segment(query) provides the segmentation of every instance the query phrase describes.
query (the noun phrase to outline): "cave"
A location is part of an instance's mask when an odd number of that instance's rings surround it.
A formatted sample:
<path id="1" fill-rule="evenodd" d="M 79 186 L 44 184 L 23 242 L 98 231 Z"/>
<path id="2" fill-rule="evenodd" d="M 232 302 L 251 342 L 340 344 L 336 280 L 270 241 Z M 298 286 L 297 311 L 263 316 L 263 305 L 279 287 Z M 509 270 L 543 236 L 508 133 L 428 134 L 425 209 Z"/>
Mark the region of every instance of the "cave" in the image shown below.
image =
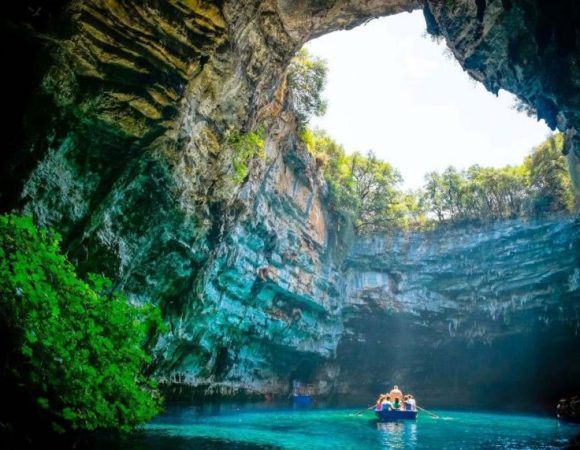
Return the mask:
<path id="1" fill-rule="evenodd" d="M 328 188 L 314 159 L 299 140 L 296 118 L 288 107 L 285 71 L 295 53 L 310 39 L 341 29 L 350 29 L 377 17 L 423 9 L 428 33 L 442 37 L 463 69 L 495 95 L 502 88 L 516 95 L 553 129 L 565 133 L 565 152 L 577 196 L 580 192 L 580 66 L 580 5 L 577 1 L 508 0 L 238 1 L 203 1 L 74 0 L 21 2 L 11 6 L 2 20 L 3 41 L 11 60 L 26 52 L 25 62 L 10 66 L 5 148 L 0 175 L 0 212 L 16 211 L 31 215 L 40 226 L 52 226 L 63 235 L 63 248 L 80 273 L 97 272 L 111 277 L 132 302 L 160 304 L 168 328 L 155 349 L 155 377 L 168 391 L 189 399 L 210 391 L 212 396 L 259 398 L 265 394 L 288 395 L 293 375 L 307 378 L 323 397 L 370 398 L 383 386 L 404 382 L 432 406 L 506 409 L 553 409 L 557 400 L 580 392 L 580 223 L 577 217 L 522 222 L 516 219 L 487 227 L 383 236 L 357 236 L 340 225 L 328 207 Z M 240 183 L 228 176 L 235 153 L 227 144 L 233 132 L 244 133 L 262 128 L 264 157 L 251 160 Z"/>

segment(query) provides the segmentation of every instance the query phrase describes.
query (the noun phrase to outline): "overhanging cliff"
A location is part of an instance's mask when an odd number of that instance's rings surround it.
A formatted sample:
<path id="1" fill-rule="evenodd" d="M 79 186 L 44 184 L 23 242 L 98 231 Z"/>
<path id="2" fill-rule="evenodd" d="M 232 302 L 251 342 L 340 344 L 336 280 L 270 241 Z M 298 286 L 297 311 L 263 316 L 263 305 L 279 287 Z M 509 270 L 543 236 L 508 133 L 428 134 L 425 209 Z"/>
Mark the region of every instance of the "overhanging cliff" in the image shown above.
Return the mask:
<path id="1" fill-rule="evenodd" d="M 348 230 L 340 230 L 326 207 L 326 189 L 314 162 L 296 136 L 296 121 L 286 105 L 285 70 L 292 56 L 307 40 L 336 29 L 351 28 L 369 19 L 423 7 L 431 32 L 442 34 L 463 67 L 493 92 L 506 87 L 539 111 L 540 116 L 567 133 L 567 150 L 574 175 L 580 152 L 575 130 L 580 129 L 579 65 L 578 6 L 575 1 L 561 1 L 556 8 L 543 1 L 341 1 L 152 1 L 78 0 L 39 6 L 34 2 L 11 6 L 3 22 L 4 42 L 21 41 L 31 57 L 10 72 L 12 91 L 7 106 L 12 112 L 0 177 L 2 210 L 15 208 L 32 214 L 41 225 L 53 225 L 63 233 L 68 252 L 84 271 L 107 272 L 133 300 L 160 303 L 171 331 L 159 343 L 156 362 L 160 378 L 209 393 L 228 394 L 235 390 L 284 392 L 291 377 L 318 377 L 322 390 L 346 390 L 354 363 L 381 371 L 394 369 L 358 360 L 367 345 L 397 311 L 399 319 L 417 329 L 413 342 L 446 352 L 448 342 L 489 346 L 511 335 L 561 336 L 562 352 L 577 344 L 578 300 L 578 223 L 573 221 L 523 225 L 511 224 L 470 237 L 457 230 L 440 238 L 446 247 L 431 235 L 397 238 L 410 254 L 381 240 L 382 253 L 361 253 L 364 243 L 355 243 L 348 254 Z M 248 176 L 239 184 L 233 177 L 234 148 L 228 144 L 230 135 L 265 128 L 264 156 L 250 159 Z M 415 370 L 446 375 L 439 366 L 418 368 L 419 358 L 408 358 Z M 522 278 L 537 280 L 537 289 L 524 293 Z M 508 268 L 521 269 L 525 260 L 535 261 L 526 275 Z M 367 290 L 368 276 L 377 276 L 380 282 Z M 496 262 L 495 252 L 512 249 Z M 379 377 L 369 377 L 364 384 L 379 383 Z M 416 317 L 433 324 L 423 327 Z M 551 379 L 559 375 L 555 364 Z M 364 330 L 373 336 L 360 338 Z M 470 266 L 458 257 L 463 253 Z"/>

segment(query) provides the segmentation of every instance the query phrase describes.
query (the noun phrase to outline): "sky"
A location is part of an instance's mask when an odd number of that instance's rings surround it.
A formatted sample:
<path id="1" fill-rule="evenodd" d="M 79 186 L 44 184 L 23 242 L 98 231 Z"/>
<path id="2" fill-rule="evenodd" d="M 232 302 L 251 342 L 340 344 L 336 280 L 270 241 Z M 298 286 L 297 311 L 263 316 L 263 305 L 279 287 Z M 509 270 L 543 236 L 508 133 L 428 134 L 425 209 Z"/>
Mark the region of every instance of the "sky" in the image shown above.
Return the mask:
<path id="1" fill-rule="evenodd" d="M 474 164 L 497 167 L 519 164 L 532 148 L 542 142 L 550 132 L 544 121 L 538 121 L 512 109 L 515 98 L 512 94 L 501 90 L 498 98 L 469 77 L 455 60 L 445 54 L 445 43 L 438 44 L 425 35 L 425 22 L 421 11 L 415 11 L 375 20 L 349 31 L 338 31 L 309 42 L 306 46 L 310 53 L 328 61 L 327 85 L 323 93 L 329 104 L 325 116 L 310 120 L 310 126 L 324 129 L 350 153 L 354 151 L 366 152 L 371 149 L 382 159 L 389 162 L 401 172 L 405 181 L 402 187 L 415 189 L 422 186 L 424 174 L 432 170 L 443 171 L 449 164 L 461 169 Z"/>

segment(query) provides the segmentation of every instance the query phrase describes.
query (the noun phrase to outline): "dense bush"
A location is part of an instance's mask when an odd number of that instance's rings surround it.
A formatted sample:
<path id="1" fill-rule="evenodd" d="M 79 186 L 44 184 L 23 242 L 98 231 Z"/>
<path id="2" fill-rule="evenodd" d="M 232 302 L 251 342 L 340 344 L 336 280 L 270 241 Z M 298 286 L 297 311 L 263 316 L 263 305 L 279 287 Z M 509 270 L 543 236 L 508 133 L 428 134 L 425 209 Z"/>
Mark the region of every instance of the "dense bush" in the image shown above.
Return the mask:
<path id="1" fill-rule="evenodd" d="M 263 129 L 260 129 L 255 132 L 240 133 L 236 132 L 230 134 L 227 139 L 227 144 L 233 151 L 232 155 L 233 179 L 236 184 L 242 183 L 246 178 L 249 172 L 249 167 L 250 161 L 254 158 L 264 158 L 264 143 L 265 133 Z"/>
<path id="2" fill-rule="evenodd" d="M 78 278 L 73 267 L 59 251 L 59 235 L 50 230 L 38 229 L 28 217 L 0 215 L 0 334 L 2 341 L 1 379 L 3 394 L 19 401 L 20 405 L 3 404 L 1 408 L 3 428 L 18 428 L 20 424 L 12 422 L 17 410 L 28 420 L 36 420 L 49 425 L 55 431 L 110 429 L 128 430 L 158 413 L 160 401 L 154 384 L 144 376 L 143 371 L 149 360 L 144 347 L 161 321 L 157 308 L 131 305 L 124 296 L 112 290 L 110 281 L 102 276 L 90 275 L 87 283 Z"/>

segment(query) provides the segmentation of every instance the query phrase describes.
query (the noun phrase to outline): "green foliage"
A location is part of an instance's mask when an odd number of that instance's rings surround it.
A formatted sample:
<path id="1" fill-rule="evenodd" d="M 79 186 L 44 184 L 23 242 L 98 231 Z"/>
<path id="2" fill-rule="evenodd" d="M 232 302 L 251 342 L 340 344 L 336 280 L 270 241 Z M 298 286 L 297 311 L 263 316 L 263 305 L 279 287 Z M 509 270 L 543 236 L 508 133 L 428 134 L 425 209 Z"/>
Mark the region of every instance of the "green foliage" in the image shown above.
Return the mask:
<path id="1" fill-rule="evenodd" d="M 483 167 L 475 165 L 464 171 L 449 167 L 441 173 L 433 172 L 426 174 L 424 189 L 413 192 L 403 192 L 398 189 L 401 178 L 398 172 L 387 163 L 380 161 L 371 151 L 365 156 L 358 153 L 349 155 L 323 131 L 304 129 L 301 134 L 301 140 L 323 170 L 329 190 L 330 208 L 341 218 L 352 223 L 358 233 L 380 232 L 392 229 L 430 229 L 437 223 L 454 223 L 470 221 L 490 221 L 541 215 L 572 210 L 574 198 L 565 157 L 562 155 L 563 135 L 555 134 L 535 149 L 522 165 L 499 168 Z"/>
<path id="2" fill-rule="evenodd" d="M 288 69 L 288 83 L 292 105 L 300 127 L 305 127 L 312 115 L 319 116 L 324 114 L 326 110 L 326 101 L 320 96 L 326 82 L 327 68 L 325 61 L 315 57 L 311 57 L 307 50 L 303 48 L 298 53 L 291 62 Z"/>
<path id="3" fill-rule="evenodd" d="M 389 164 L 378 159 L 375 154 L 369 151 L 366 156 L 356 153 L 348 157 L 349 169 L 349 179 L 347 185 L 355 201 L 352 207 L 354 214 L 353 223 L 357 233 L 381 231 L 398 224 L 404 215 L 404 211 L 400 206 L 401 196 L 397 186 L 402 180 L 400 174 Z"/>
<path id="4" fill-rule="evenodd" d="M 264 158 L 264 143 L 265 133 L 263 129 L 260 129 L 255 132 L 249 132 L 241 134 L 236 132 L 229 135 L 227 141 L 228 145 L 233 151 L 232 165 L 234 170 L 234 182 L 238 184 L 242 183 L 248 175 L 249 169 L 249 164 L 252 159 L 257 157 Z"/>
<path id="5" fill-rule="evenodd" d="M 524 166 L 529 175 L 531 192 L 531 211 L 536 214 L 541 214 L 572 209 L 574 201 L 573 192 L 566 159 L 562 152 L 564 145 L 564 135 L 560 133 L 550 137 L 536 148 L 525 160 Z"/>
<path id="6" fill-rule="evenodd" d="M 488 168 L 475 165 L 461 172 L 450 166 L 442 173 L 432 172 L 426 175 L 424 194 L 426 208 L 438 222 L 455 222 L 475 220 L 483 221 L 508 219 L 518 217 L 536 216 L 550 213 L 570 211 L 573 205 L 573 195 L 566 160 L 562 153 L 564 135 L 556 134 L 537 147 L 526 159 L 523 165 L 498 168 Z"/>
<path id="7" fill-rule="evenodd" d="M 301 135 L 301 139 L 309 151 L 315 158 L 318 166 L 322 168 L 327 183 L 329 188 L 329 198 L 331 210 L 343 220 L 352 221 L 356 215 L 352 205 L 356 202 L 351 189 L 351 177 L 349 161 L 343 148 L 339 145 L 325 132 L 321 130 L 312 130 L 305 128 Z"/>
<path id="8" fill-rule="evenodd" d="M 316 158 L 318 165 L 322 167 L 329 188 L 330 206 L 338 215 L 352 223 L 358 233 L 365 233 L 385 230 L 400 225 L 405 218 L 405 199 L 403 195 L 397 188 L 401 180 L 400 174 L 389 164 L 379 160 L 371 151 L 365 156 L 357 153 L 347 156 L 343 148 L 334 142 L 328 135 L 321 131 L 305 130 L 301 136 L 308 149 Z"/>
<path id="9" fill-rule="evenodd" d="M 538 115 L 537 111 L 533 105 L 524 100 L 520 98 L 516 98 L 512 106 L 512 109 L 518 112 L 526 114 L 529 117 L 536 119 L 538 119 Z"/>
<path id="10" fill-rule="evenodd" d="M 512 218 L 520 215 L 528 192 L 527 180 L 525 170 L 521 167 L 487 168 L 476 165 L 461 173 L 451 166 L 441 174 L 433 172 L 426 175 L 425 196 L 427 208 L 439 222 L 446 221 L 454 222 L 468 220 L 496 220 Z"/>
<path id="11" fill-rule="evenodd" d="M 161 321 L 159 310 L 150 306 L 131 305 L 124 296 L 112 290 L 111 281 L 99 275 L 90 275 L 88 283 L 78 279 L 74 268 L 59 251 L 59 235 L 50 230 L 38 230 L 30 218 L 4 214 L 0 219 L 0 331 L 3 338 L 2 384 L 11 382 L 29 400 L 30 416 L 39 417 L 57 431 L 107 429 L 129 430 L 136 425 L 149 419 L 158 412 L 160 400 L 154 383 L 144 376 L 143 370 L 150 360 L 142 346 L 152 337 Z"/>
<path id="12" fill-rule="evenodd" d="M 414 191 L 409 191 L 402 194 L 402 200 L 398 205 L 399 213 L 402 217 L 399 222 L 400 223 L 400 227 L 406 230 L 428 230 L 434 228 L 434 222 L 428 219 L 424 192 L 421 190 L 416 190 Z"/>

